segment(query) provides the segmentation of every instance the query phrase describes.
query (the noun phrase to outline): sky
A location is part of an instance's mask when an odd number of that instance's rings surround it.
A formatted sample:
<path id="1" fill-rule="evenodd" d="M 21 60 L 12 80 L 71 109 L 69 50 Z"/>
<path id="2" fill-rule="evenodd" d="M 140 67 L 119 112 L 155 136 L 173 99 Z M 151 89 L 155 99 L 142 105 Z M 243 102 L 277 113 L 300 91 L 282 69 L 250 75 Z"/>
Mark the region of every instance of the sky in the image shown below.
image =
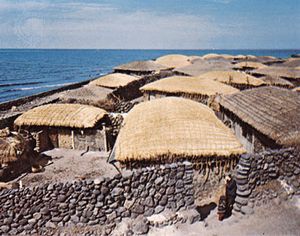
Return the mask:
<path id="1" fill-rule="evenodd" d="M 18 0 L 0 0 L 0 48 L 75 48 L 120 49 L 300 49 L 300 0 L 100 0 L 96 1 L 86 0 L 69 1 L 57 0 Z"/>

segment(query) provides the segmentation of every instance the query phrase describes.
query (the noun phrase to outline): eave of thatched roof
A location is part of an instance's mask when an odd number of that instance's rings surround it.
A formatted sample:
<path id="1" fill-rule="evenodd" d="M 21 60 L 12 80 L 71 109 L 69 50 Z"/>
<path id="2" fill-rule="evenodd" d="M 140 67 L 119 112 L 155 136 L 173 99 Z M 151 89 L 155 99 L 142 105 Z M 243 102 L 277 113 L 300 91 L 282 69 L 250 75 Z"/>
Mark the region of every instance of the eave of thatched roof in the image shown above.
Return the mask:
<path id="1" fill-rule="evenodd" d="M 269 86 L 271 87 L 263 87 L 244 91 L 230 95 L 221 96 L 220 105 L 233 113 L 243 121 L 247 123 L 263 134 L 275 141 L 278 144 L 287 146 L 292 145 L 300 145 L 300 94 L 299 94 L 290 90 Z"/>
<path id="2" fill-rule="evenodd" d="M 159 64 L 165 66 L 169 68 L 177 68 L 189 65 L 191 64 L 190 58 L 188 56 L 177 54 L 169 54 L 171 55 L 167 55 L 157 58 L 155 61 Z"/>
<path id="3" fill-rule="evenodd" d="M 129 75 L 120 73 L 112 73 L 98 78 L 90 82 L 91 85 L 93 85 L 110 88 L 116 88 L 125 86 L 132 82 L 140 79 L 140 77 L 134 76 Z"/>
<path id="4" fill-rule="evenodd" d="M 200 158 L 203 156 L 223 156 L 228 157 L 232 155 L 237 155 L 245 152 L 245 150 L 228 128 L 217 118 L 212 110 L 205 105 L 187 99 L 171 97 L 158 99 L 136 105 L 128 114 L 124 121 L 124 124 L 120 131 L 116 144 L 115 155 L 116 160 L 123 162 L 134 161 L 141 161 L 145 160 L 150 161 L 160 160 L 164 159 L 171 160 L 177 157 L 186 158 Z"/>
<path id="5" fill-rule="evenodd" d="M 239 90 L 228 85 L 223 84 L 219 82 L 208 79 L 204 79 L 192 77 L 176 76 L 166 78 L 147 84 L 140 89 L 143 91 L 155 91 L 164 93 L 180 93 L 210 96 L 217 94 L 231 94 L 239 91 Z"/>
<path id="6" fill-rule="evenodd" d="M 210 71 L 208 72 L 203 74 L 199 76 L 199 78 L 203 78 L 217 80 L 217 81 L 229 84 L 239 84 L 243 85 L 260 86 L 265 84 L 265 82 L 264 81 L 260 79 L 250 75 L 243 72 L 235 71 Z"/>
<path id="7" fill-rule="evenodd" d="M 125 71 L 142 72 L 155 72 L 157 71 L 170 69 L 170 67 L 167 67 L 159 64 L 153 61 L 149 60 L 150 61 L 136 61 L 114 67 L 114 70 L 117 71 Z"/>
<path id="8" fill-rule="evenodd" d="M 74 104 L 50 104 L 34 108 L 24 113 L 15 120 L 14 124 L 17 126 L 46 126 L 59 127 L 82 128 L 92 128 L 107 114 L 105 110 L 95 107 L 86 105 Z"/>

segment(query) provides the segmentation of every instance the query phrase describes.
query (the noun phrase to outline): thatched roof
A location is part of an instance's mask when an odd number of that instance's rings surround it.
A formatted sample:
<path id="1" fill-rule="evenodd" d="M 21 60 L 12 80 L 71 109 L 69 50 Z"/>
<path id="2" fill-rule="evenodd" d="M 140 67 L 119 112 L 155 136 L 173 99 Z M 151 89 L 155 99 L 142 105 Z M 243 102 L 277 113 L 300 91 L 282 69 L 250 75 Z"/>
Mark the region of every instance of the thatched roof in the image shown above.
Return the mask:
<path id="1" fill-rule="evenodd" d="M 263 87 L 244 91 L 234 94 L 221 96 L 220 105 L 233 113 L 243 121 L 247 123 L 263 134 L 270 138 L 280 145 L 300 145 L 300 94 L 297 93 L 290 90 L 269 86 L 271 87 Z"/>
<path id="2" fill-rule="evenodd" d="M 147 61 L 136 61 L 125 64 L 120 65 L 114 68 L 115 71 L 124 71 L 141 72 L 154 72 L 162 70 L 170 69 L 170 67 L 167 67 L 159 64 L 153 61 L 149 60 Z"/>
<path id="3" fill-rule="evenodd" d="M 116 143 L 115 154 L 116 160 L 123 162 L 149 160 L 147 161 L 172 160 L 178 158 L 199 158 L 202 156 L 227 156 L 240 154 L 245 152 L 242 146 L 228 128 L 217 118 L 212 110 L 206 106 L 197 102 L 187 99 L 171 97 L 158 99 L 136 105 L 128 114 L 124 121 L 124 125 L 121 129 Z"/>
<path id="4" fill-rule="evenodd" d="M 277 76 L 285 78 L 296 79 L 300 79 L 300 70 L 294 69 L 294 68 L 278 66 L 269 66 L 269 67 L 258 69 L 251 71 L 252 74 L 263 75 L 267 75 L 276 77 Z"/>
<path id="5" fill-rule="evenodd" d="M 263 76 L 259 78 L 262 80 L 267 84 L 270 85 L 285 87 L 288 88 L 293 88 L 294 86 L 290 81 L 283 79 L 279 77 L 267 76 Z"/>
<path id="6" fill-rule="evenodd" d="M 91 85 L 93 85 L 110 88 L 116 88 L 125 86 L 130 83 L 136 80 L 140 79 L 140 77 L 134 76 L 129 75 L 120 73 L 112 73 L 98 78 L 90 82 Z"/>
<path id="7" fill-rule="evenodd" d="M 86 105 L 74 104 L 49 104 L 32 109 L 24 113 L 15 120 L 14 124 L 18 126 L 48 126 L 61 127 L 84 128 L 92 128 L 107 114 L 105 110 L 95 107 Z"/>
<path id="8" fill-rule="evenodd" d="M 140 89 L 143 91 L 154 91 L 170 93 L 178 93 L 193 94 L 197 94 L 209 96 L 217 94 L 230 94 L 240 91 L 237 89 L 219 82 L 208 79 L 204 79 L 191 77 L 177 76 L 171 76 L 173 77 L 166 78 L 147 84 Z"/>
<path id="9" fill-rule="evenodd" d="M 61 93 L 60 98 L 61 101 L 71 103 L 77 102 L 78 103 L 90 105 L 91 104 L 96 104 L 100 101 L 107 99 L 107 96 L 114 90 L 110 89 L 91 85 L 87 85 L 80 88 L 72 90 L 69 90 Z"/>
<path id="10" fill-rule="evenodd" d="M 300 58 L 291 58 L 287 59 L 284 63 L 280 64 L 281 66 L 294 67 L 300 67 Z"/>
<path id="11" fill-rule="evenodd" d="M 158 63 L 161 65 L 171 68 L 177 68 L 189 65 L 191 64 L 190 59 L 188 56 L 177 54 L 169 54 L 171 55 L 167 55 L 157 58 L 156 61 Z"/>
<path id="12" fill-rule="evenodd" d="M 265 84 L 265 82 L 260 79 L 256 78 L 255 77 L 250 75 L 243 72 L 235 71 L 211 71 L 209 72 L 208 72 L 199 76 L 201 78 L 203 78 L 217 80 L 217 81 L 229 84 L 239 84 L 243 85 L 260 86 Z"/>
<path id="13" fill-rule="evenodd" d="M 210 53 L 205 55 L 204 56 L 203 54 L 202 59 L 208 60 L 215 59 L 220 59 L 220 58 L 228 60 L 232 60 L 234 57 L 234 56 L 226 54 L 220 54 Z"/>
<path id="14" fill-rule="evenodd" d="M 229 61 L 223 60 L 211 60 L 195 59 L 191 65 L 175 69 L 174 71 L 179 73 L 191 76 L 198 76 L 207 72 L 214 70 L 230 70 L 233 66 Z"/>
<path id="15" fill-rule="evenodd" d="M 245 61 L 235 64 L 233 68 L 238 69 L 250 68 L 254 69 L 263 68 L 267 67 L 267 66 L 259 62 Z"/>

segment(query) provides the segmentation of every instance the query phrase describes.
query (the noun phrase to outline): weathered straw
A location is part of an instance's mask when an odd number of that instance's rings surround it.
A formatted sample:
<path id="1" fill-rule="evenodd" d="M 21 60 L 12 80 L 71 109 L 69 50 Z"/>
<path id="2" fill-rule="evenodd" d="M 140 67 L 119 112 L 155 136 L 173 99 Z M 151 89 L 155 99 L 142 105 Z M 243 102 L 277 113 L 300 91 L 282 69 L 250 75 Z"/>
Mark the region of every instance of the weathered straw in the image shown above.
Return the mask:
<path id="1" fill-rule="evenodd" d="M 191 64 L 190 59 L 188 56 L 177 54 L 169 54 L 171 55 L 166 55 L 158 58 L 157 57 L 156 62 L 164 66 L 173 68 L 177 68 L 189 65 Z"/>
<path id="2" fill-rule="evenodd" d="M 163 79 L 147 84 L 140 89 L 143 91 L 154 91 L 170 93 L 175 93 L 196 94 L 205 95 L 209 96 L 217 94 L 231 94 L 239 91 L 239 90 L 228 85 L 215 81 L 208 79 L 204 79 L 191 77 L 177 76 L 174 76 Z"/>
<path id="3" fill-rule="evenodd" d="M 116 145 L 116 159 L 121 162 L 146 160 L 151 161 L 162 159 L 171 160 L 177 157 L 182 158 L 200 158 L 204 156 L 223 156 L 228 157 L 246 152 L 228 128 L 217 118 L 212 110 L 205 105 L 187 99 L 172 97 L 166 98 L 158 99 L 136 105 L 128 114 L 125 120 L 118 137 Z"/>
<path id="4" fill-rule="evenodd" d="M 139 80 L 140 78 L 141 77 L 133 76 L 129 75 L 120 73 L 112 73 L 98 78 L 90 82 L 91 85 L 93 85 L 110 88 L 116 88 L 125 86 L 130 83 L 136 80 Z"/>
<path id="5" fill-rule="evenodd" d="M 238 69 L 242 69 L 247 68 L 256 69 L 263 68 L 267 67 L 267 66 L 259 62 L 245 61 L 235 64 L 233 68 Z"/>
<path id="6" fill-rule="evenodd" d="M 300 79 L 300 70 L 290 67 L 276 66 L 269 66 L 269 67 L 258 69 L 255 70 L 251 72 L 252 74 L 263 75 L 267 75 L 276 77 L 277 76 L 285 78 L 296 79 Z"/>
<path id="7" fill-rule="evenodd" d="M 49 126 L 62 127 L 85 128 L 91 128 L 107 114 L 105 110 L 95 107 L 86 105 L 74 104 L 50 104 L 48 105 L 40 106 L 26 112 L 17 118 L 14 123 L 18 126 Z"/>
<path id="8" fill-rule="evenodd" d="M 247 90 L 230 95 L 223 95 L 221 98 L 220 105 L 233 113 L 245 122 L 260 132 L 272 139 L 277 143 L 281 145 L 300 145 L 300 94 L 290 90 L 269 86 L 271 87 L 264 87 Z"/>
<path id="9" fill-rule="evenodd" d="M 259 78 L 264 81 L 266 84 L 271 85 L 283 87 L 288 88 L 294 88 L 294 86 L 290 81 L 283 79 L 279 77 L 269 76 L 263 76 Z"/>
<path id="10" fill-rule="evenodd" d="M 203 78 L 217 80 L 217 81 L 229 84 L 238 84 L 256 86 L 260 86 L 265 84 L 265 82 L 264 81 L 253 76 L 247 74 L 243 72 L 235 71 L 210 71 L 199 76 L 199 78 Z"/>
<path id="11" fill-rule="evenodd" d="M 226 54 L 218 54 L 210 53 L 205 55 L 204 56 L 203 54 L 202 59 L 209 60 L 214 59 L 218 59 L 222 58 L 223 59 L 230 60 L 234 59 L 234 56 Z"/>

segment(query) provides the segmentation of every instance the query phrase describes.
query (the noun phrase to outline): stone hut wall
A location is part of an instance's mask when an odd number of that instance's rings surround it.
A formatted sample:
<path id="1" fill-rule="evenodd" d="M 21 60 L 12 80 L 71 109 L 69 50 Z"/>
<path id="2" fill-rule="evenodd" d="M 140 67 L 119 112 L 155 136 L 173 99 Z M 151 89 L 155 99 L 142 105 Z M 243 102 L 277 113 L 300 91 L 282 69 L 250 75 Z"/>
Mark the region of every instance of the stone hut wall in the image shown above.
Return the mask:
<path id="1" fill-rule="evenodd" d="M 280 194 L 292 195 L 295 194 L 300 194 L 300 151 L 295 149 L 291 148 L 289 149 L 270 150 L 255 154 L 246 154 L 242 155 L 237 166 L 237 169 L 235 177 L 237 185 L 237 193 L 236 202 L 234 206 L 234 210 L 246 214 L 252 212 L 251 208 L 255 205 L 259 205 L 268 201 L 268 199 L 276 198 Z"/>
<path id="2" fill-rule="evenodd" d="M 100 224 L 113 227 L 125 217 L 136 217 L 140 215 L 149 216 L 153 214 L 162 212 L 165 209 L 177 210 L 192 208 L 194 204 L 193 191 L 193 170 L 190 162 L 179 162 L 175 164 L 158 165 L 153 167 L 136 169 L 132 171 L 125 171 L 122 176 L 120 173 L 112 178 L 101 178 L 94 180 L 79 181 L 63 183 L 47 184 L 31 189 L 25 188 L 14 190 L 6 190 L 0 192 L 0 234 L 9 234 L 14 235 L 22 232 L 27 234 L 42 233 L 50 228 L 72 225 L 83 226 Z"/>

